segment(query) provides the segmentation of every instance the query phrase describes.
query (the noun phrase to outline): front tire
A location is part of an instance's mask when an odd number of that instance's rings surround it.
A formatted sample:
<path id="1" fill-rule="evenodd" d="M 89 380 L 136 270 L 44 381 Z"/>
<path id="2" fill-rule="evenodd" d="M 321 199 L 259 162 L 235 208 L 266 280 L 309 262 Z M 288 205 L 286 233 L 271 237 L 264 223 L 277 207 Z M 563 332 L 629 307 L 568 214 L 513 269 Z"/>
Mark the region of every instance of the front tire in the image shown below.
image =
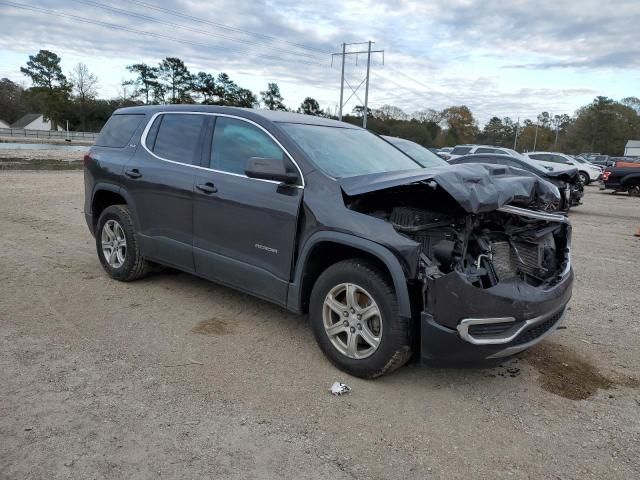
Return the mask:
<path id="1" fill-rule="evenodd" d="M 354 259 L 340 262 L 329 267 L 318 277 L 311 294 L 309 316 L 314 335 L 321 349 L 333 364 L 340 369 L 354 376 L 365 378 L 374 378 L 397 369 L 406 363 L 411 356 L 408 319 L 400 317 L 394 288 L 387 275 L 376 266 L 366 260 Z"/>
<path id="2" fill-rule="evenodd" d="M 628 188 L 628 192 L 629 196 L 636 197 L 640 197 L 640 185 L 633 185 Z"/>
<path id="3" fill-rule="evenodd" d="M 152 268 L 152 264 L 141 256 L 136 239 L 134 224 L 128 206 L 124 205 L 113 205 L 108 207 L 103 211 L 98 219 L 95 240 L 99 259 L 104 269 L 111 278 L 121 281 L 132 281 L 143 277 L 149 273 Z"/>
<path id="4" fill-rule="evenodd" d="M 587 185 L 590 183 L 590 179 L 587 173 L 585 172 L 579 172 L 578 175 L 579 179 L 582 184 L 586 186 Z"/>

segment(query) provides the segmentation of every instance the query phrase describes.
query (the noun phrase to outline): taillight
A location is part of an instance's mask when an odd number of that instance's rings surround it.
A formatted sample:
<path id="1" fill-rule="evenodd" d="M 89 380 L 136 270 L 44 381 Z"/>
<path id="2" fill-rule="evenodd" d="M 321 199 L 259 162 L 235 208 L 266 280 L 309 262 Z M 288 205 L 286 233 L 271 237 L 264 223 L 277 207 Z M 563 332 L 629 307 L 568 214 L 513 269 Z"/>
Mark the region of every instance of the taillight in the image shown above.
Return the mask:
<path id="1" fill-rule="evenodd" d="M 602 175 L 603 179 L 603 181 L 607 181 L 611 173 L 611 171 L 605 170 Z"/>
<path id="2" fill-rule="evenodd" d="M 85 154 L 83 158 L 83 163 L 85 167 L 90 163 L 92 159 L 90 155 L 89 154 Z"/>

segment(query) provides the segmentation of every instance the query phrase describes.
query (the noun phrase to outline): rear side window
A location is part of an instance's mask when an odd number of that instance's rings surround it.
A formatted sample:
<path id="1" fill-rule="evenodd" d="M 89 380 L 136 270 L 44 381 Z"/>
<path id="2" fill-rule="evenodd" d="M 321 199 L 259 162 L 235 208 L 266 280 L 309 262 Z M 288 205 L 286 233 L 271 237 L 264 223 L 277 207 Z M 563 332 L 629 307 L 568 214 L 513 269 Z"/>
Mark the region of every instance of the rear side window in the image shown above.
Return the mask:
<path id="1" fill-rule="evenodd" d="M 211 168 L 226 172 L 244 175 L 248 160 L 253 157 L 273 159 L 284 159 L 284 152 L 266 133 L 248 122 L 226 117 L 218 117 L 216 120 L 211 153 Z"/>
<path id="2" fill-rule="evenodd" d="M 563 164 L 570 164 L 572 163 L 565 158 L 563 156 L 550 154 L 549 157 L 551 158 L 553 162 Z"/>
<path id="3" fill-rule="evenodd" d="M 158 156 L 164 159 L 186 164 L 195 164 L 199 163 L 196 157 L 196 153 L 198 149 L 201 132 L 206 119 L 206 115 L 188 114 L 164 114 L 159 117 L 160 121 L 152 152 Z M 152 128 L 155 128 L 155 122 Z"/>
<path id="4" fill-rule="evenodd" d="M 140 124 L 145 115 L 142 114 L 119 114 L 112 115 L 103 128 L 95 143 L 96 146 L 119 148 L 127 146 L 137 128 Z"/>
<path id="5" fill-rule="evenodd" d="M 529 157 L 535 160 L 541 161 L 545 161 L 546 159 L 546 155 L 542 154 L 530 154 Z"/>
<path id="6" fill-rule="evenodd" d="M 465 155 L 471 151 L 472 147 L 455 147 L 451 152 L 452 155 Z"/>

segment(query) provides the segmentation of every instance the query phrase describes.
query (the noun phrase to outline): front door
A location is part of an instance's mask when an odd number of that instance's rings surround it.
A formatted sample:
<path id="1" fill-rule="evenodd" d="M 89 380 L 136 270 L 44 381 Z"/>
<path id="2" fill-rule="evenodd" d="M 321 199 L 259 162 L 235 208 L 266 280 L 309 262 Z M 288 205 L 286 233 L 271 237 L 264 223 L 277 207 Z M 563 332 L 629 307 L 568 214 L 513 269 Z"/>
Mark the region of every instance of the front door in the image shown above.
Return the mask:
<path id="1" fill-rule="evenodd" d="M 220 282 L 282 304 L 286 303 L 286 293 L 291 274 L 297 222 L 303 191 L 300 185 L 289 186 L 272 181 L 253 179 L 246 176 L 244 170 L 249 158 L 258 157 L 290 161 L 282 148 L 266 131 L 252 122 L 233 117 L 217 116 L 211 144 L 211 152 L 205 166 L 212 170 L 198 170 L 195 182 L 194 211 L 194 256 L 196 272 Z"/>
<path id="2" fill-rule="evenodd" d="M 133 198 L 138 222 L 138 238 L 142 255 L 150 259 L 188 271 L 194 271 L 192 244 L 193 240 L 193 192 L 196 170 L 195 165 L 199 164 L 202 148 L 202 139 L 210 116 L 193 114 L 163 113 L 156 118 L 134 157 L 126 165 L 124 173 L 127 179 L 125 187 Z"/>

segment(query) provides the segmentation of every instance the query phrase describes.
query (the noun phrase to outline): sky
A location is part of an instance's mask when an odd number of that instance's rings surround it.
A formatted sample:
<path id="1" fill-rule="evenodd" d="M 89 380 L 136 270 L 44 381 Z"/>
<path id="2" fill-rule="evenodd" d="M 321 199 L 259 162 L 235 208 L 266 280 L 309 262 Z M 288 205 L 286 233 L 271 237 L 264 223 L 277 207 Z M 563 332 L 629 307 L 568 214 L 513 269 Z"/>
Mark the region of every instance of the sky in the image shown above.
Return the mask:
<path id="1" fill-rule="evenodd" d="M 307 95 L 317 99 L 321 107 L 333 112 L 338 108 L 340 84 L 340 57 L 330 55 L 342 50 L 342 43 L 374 41 L 373 49 L 385 52 L 372 54 L 369 99 L 371 109 L 389 103 L 409 112 L 431 108 L 438 110 L 454 105 L 468 105 L 481 124 L 491 117 L 534 118 L 540 111 L 570 115 L 600 94 L 617 99 L 640 94 L 640 0 L 624 0 L 608 3 L 592 0 L 432 0 L 428 1 L 392 0 L 328 0 L 315 2 L 287 0 L 108 0 L 0 0 L 0 75 L 29 86 L 29 81 L 19 70 L 40 48 L 53 51 L 62 58 L 62 69 L 67 74 L 80 61 L 99 77 L 99 95 L 106 98 L 122 95 L 122 82 L 132 78 L 125 67 L 134 63 L 156 64 L 166 56 L 182 58 L 191 71 L 225 72 L 240 85 L 258 94 L 271 82 L 278 82 L 286 105 L 295 109 Z M 354 89 L 366 76 L 366 55 L 347 55 L 344 76 Z M 343 108 L 348 113 L 364 99 L 364 84 Z M 367 49 L 367 44 L 347 46 L 347 52 Z M 345 101 L 352 93 L 345 86 Z"/>

